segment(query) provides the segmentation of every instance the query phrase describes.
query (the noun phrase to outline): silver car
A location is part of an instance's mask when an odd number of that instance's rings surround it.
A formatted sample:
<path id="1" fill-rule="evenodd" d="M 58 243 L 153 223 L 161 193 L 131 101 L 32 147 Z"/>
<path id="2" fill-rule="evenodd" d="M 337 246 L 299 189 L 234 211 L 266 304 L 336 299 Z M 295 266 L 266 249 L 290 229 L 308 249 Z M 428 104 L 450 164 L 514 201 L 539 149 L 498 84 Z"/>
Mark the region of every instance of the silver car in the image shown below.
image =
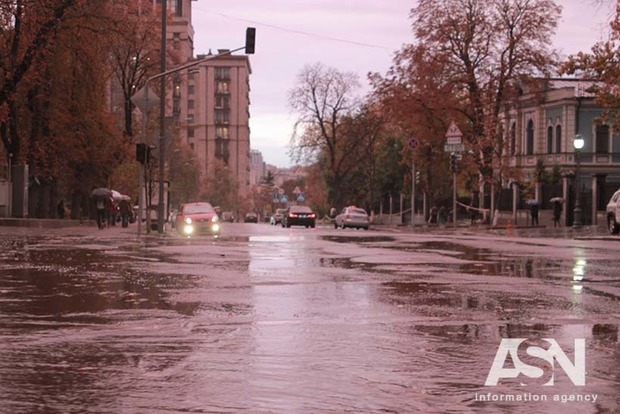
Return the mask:
<path id="1" fill-rule="evenodd" d="M 344 208 L 336 217 L 334 221 L 334 226 L 337 230 L 338 227 L 343 228 L 343 229 L 347 227 L 368 230 L 370 223 L 368 215 L 364 209 L 353 206 L 349 206 Z"/>
<path id="2" fill-rule="evenodd" d="M 620 189 L 613 194 L 608 203 L 606 207 L 606 214 L 607 226 L 610 234 L 618 234 L 620 231 Z"/>

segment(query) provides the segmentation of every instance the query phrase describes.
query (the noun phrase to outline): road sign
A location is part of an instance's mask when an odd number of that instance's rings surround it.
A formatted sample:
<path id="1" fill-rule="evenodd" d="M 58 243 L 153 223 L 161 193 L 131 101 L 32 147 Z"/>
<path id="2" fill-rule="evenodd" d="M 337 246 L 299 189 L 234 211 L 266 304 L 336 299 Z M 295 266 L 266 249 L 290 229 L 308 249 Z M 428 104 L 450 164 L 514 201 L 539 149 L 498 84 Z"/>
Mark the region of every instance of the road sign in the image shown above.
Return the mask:
<path id="1" fill-rule="evenodd" d="M 460 143 L 458 144 L 445 144 L 444 147 L 444 151 L 447 152 L 461 152 L 465 150 L 464 144 Z"/>
<path id="2" fill-rule="evenodd" d="M 415 138 L 410 138 L 408 141 L 408 147 L 412 150 L 413 150 L 417 149 L 419 145 L 419 141 Z"/>
<path id="3" fill-rule="evenodd" d="M 148 95 L 146 87 L 143 87 L 131 96 L 131 100 L 134 105 L 143 113 L 149 112 L 153 108 L 159 105 L 159 98 L 153 90 L 149 86 L 148 91 Z"/>
<path id="4" fill-rule="evenodd" d="M 447 139 L 452 138 L 459 138 L 459 143 L 462 138 L 463 134 L 462 133 L 454 121 L 452 121 L 445 135 Z M 458 142 L 454 142 L 452 143 L 456 143 Z M 448 142 L 451 143 L 453 142 Z"/>

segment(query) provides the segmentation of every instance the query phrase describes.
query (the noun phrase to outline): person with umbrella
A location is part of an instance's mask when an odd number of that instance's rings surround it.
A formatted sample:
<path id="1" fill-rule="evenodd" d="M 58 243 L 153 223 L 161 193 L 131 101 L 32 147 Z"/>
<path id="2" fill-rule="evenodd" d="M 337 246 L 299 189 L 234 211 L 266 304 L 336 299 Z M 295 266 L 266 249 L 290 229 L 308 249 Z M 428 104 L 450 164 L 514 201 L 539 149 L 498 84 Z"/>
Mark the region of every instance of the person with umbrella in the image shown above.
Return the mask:
<path id="1" fill-rule="evenodd" d="M 555 197 L 550 200 L 553 204 L 553 219 L 554 227 L 560 227 L 560 220 L 562 212 L 562 205 L 563 199 L 560 197 Z"/>
<path id="2" fill-rule="evenodd" d="M 103 188 L 96 188 L 91 192 L 91 196 L 95 201 L 97 213 L 97 224 L 100 229 L 104 228 L 106 224 L 106 200 L 110 199 L 112 195 L 111 189 Z"/>
<path id="3" fill-rule="evenodd" d="M 532 222 L 532 226 L 538 226 L 539 224 L 538 215 L 539 217 L 539 204 L 538 200 L 534 199 L 530 199 L 528 203 L 530 207 L 530 213 Z"/>

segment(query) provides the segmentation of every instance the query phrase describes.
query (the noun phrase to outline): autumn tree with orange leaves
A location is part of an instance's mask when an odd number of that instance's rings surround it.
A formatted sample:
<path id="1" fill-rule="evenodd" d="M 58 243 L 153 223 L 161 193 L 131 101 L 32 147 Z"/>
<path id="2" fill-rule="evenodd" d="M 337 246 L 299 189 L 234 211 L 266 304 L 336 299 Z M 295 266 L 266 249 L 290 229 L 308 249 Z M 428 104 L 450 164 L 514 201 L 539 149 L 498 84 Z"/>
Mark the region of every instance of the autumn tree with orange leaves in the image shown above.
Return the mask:
<path id="1" fill-rule="evenodd" d="M 520 86 L 537 76 L 546 76 L 553 66 L 554 58 L 550 43 L 559 18 L 560 8 L 551 0 L 420 0 L 410 13 L 415 43 L 405 46 L 397 55 L 392 69 L 385 78 L 392 88 L 388 93 L 393 105 L 401 105 L 418 111 L 412 112 L 403 126 L 407 134 L 425 139 L 426 156 L 440 158 L 445 132 L 450 121 L 455 120 L 463 132 L 468 155 L 485 183 L 497 184 L 502 178 L 502 138 L 501 121 L 502 111 L 516 98 Z M 425 157 L 424 150 L 419 155 Z"/>
<path id="2" fill-rule="evenodd" d="M 610 23 L 610 34 L 607 40 L 598 42 L 592 47 L 589 53 L 583 52 L 569 56 L 567 60 L 561 67 L 561 72 L 567 74 L 578 74 L 581 78 L 599 81 L 592 90 L 596 95 L 597 102 L 604 108 L 603 116 L 607 122 L 616 126 L 620 125 L 620 81 L 620 1 L 616 1 L 616 13 Z"/>

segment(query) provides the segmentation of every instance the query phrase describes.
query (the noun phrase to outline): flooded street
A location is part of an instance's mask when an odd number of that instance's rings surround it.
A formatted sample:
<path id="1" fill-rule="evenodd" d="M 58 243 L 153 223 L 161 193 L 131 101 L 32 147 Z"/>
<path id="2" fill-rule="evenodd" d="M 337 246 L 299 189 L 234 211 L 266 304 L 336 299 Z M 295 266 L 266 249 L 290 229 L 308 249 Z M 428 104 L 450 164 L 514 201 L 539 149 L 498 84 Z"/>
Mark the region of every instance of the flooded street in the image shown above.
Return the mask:
<path id="1" fill-rule="evenodd" d="M 417 233 L 396 231 L 283 228 L 261 224 L 226 224 L 221 238 L 136 237 L 133 229 L 72 229 L 38 230 L 2 228 L 0 262 L 0 413 L 343 413 L 612 413 L 620 411 L 620 278 L 617 265 L 620 254 L 620 240 L 605 238 L 577 239 L 522 237 L 451 231 Z"/>

